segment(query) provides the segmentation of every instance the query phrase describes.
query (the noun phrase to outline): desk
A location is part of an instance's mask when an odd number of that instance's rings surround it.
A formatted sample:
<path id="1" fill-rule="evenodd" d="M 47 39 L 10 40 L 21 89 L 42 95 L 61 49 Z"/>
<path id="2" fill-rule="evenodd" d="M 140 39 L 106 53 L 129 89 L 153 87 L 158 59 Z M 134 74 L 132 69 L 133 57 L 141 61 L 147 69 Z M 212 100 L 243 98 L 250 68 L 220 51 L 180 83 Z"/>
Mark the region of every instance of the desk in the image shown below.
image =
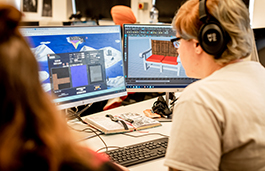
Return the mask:
<path id="1" fill-rule="evenodd" d="M 140 137 L 133 137 L 127 136 L 123 134 L 116 134 L 112 135 L 101 135 L 101 137 L 105 142 L 108 146 L 126 146 L 154 139 L 161 138 L 162 136 L 157 134 L 155 135 L 148 135 Z M 151 99 L 140 102 L 125 106 L 122 106 L 102 112 L 96 113 L 96 115 L 102 115 L 111 114 L 113 115 L 121 113 L 130 112 L 135 112 L 141 114 L 143 114 L 144 109 L 150 109 L 157 98 L 152 98 L 154 99 Z M 152 170 L 167 171 L 168 169 L 167 167 L 163 165 L 165 160 L 164 158 L 160 158 L 132 166 L 128 167 L 130 171 L 143 171 Z M 171 127 L 171 122 L 162 122 L 162 126 L 148 129 L 142 130 L 144 132 L 133 132 L 129 133 L 129 134 L 137 136 L 137 135 L 141 135 L 151 133 L 158 133 L 162 134 L 167 135 L 169 136 Z M 96 137 L 83 141 L 84 145 L 88 146 L 93 149 L 97 150 L 101 148 L 105 146 L 104 145 L 101 140 L 97 137 Z M 74 122 L 70 125 L 76 128 L 76 127 L 81 126 L 80 123 Z M 79 135 L 84 138 L 91 135 L 91 134 L 87 135 L 89 134 L 82 133 L 82 135 Z M 83 117 L 84 118 L 88 116 Z M 176 95 L 177 96 L 180 94 Z"/>

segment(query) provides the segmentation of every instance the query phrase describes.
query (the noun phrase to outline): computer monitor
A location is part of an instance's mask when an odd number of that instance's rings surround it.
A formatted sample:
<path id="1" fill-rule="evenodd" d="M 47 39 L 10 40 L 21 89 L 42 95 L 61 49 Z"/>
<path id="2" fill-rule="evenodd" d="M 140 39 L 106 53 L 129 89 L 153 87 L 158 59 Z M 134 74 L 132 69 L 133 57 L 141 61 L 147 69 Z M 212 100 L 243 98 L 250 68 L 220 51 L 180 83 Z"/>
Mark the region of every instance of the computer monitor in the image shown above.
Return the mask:
<path id="1" fill-rule="evenodd" d="M 124 5 L 130 7 L 131 5 L 131 0 L 107 0 L 109 1 L 103 0 L 72 0 L 73 6 L 73 11 L 77 13 L 78 11 L 83 16 L 81 17 L 96 19 L 96 20 L 105 19 L 112 19 L 110 12 L 111 8 L 116 5 Z"/>
<path id="2" fill-rule="evenodd" d="M 35 55 L 40 67 L 39 75 L 44 89 L 47 93 L 54 94 L 55 96 L 54 102 L 57 104 L 59 109 L 64 109 L 113 98 L 127 95 L 123 70 L 122 50 L 121 41 L 121 26 L 113 25 L 111 26 L 96 26 L 44 27 L 33 27 L 20 28 L 23 35 L 29 43 L 32 51 Z"/>
<path id="3" fill-rule="evenodd" d="M 159 12 L 159 14 L 158 21 L 164 23 L 171 23 L 175 15 L 178 10 L 187 0 L 156 0 L 155 5 Z M 242 0 L 248 8 L 249 8 L 249 0 Z"/>
<path id="4" fill-rule="evenodd" d="M 155 5 L 159 12 L 159 14 L 158 21 L 164 23 L 171 23 L 176 13 L 180 7 L 180 6 L 184 4 L 187 0 L 156 0 L 156 1 Z"/>
<path id="5" fill-rule="evenodd" d="M 126 86 L 128 92 L 172 92 L 181 91 L 188 85 L 197 80 L 186 76 L 184 69 L 182 65 L 176 49 L 173 46 L 170 39 L 175 38 L 176 34 L 172 29 L 171 25 L 159 25 L 141 24 L 124 24 L 123 27 L 124 36 L 123 40 L 124 56 L 124 63 Z"/>
<path id="6" fill-rule="evenodd" d="M 256 47 L 258 54 L 259 61 L 265 68 L 265 28 L 254 28 L 253 30 L 255 39 Z"/>
<path id="7" fill-rule="evenodd" d="M 39 21 L 21 21 L 20 24 L 20 26 L 39 26 Z"/>
<path id="8" fill-rule="evenodd" d="M 91 26 L 98 25 L 96 20 L 88 20 L 84 21 L 63 21 L 63 26 Z"/>

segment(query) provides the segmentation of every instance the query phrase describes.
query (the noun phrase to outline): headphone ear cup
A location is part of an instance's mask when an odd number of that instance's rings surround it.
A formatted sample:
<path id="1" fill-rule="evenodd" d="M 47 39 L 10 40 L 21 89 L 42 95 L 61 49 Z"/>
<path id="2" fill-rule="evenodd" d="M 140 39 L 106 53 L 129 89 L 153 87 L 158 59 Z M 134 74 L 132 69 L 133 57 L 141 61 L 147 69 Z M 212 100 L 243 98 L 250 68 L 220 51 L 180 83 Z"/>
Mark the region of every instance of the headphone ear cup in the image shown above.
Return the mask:
<path id="1" fill-rule="evenodd" d="M 218 23 L 210 21 L 203 25 L 201 27 L 199 31 L 199 35 L 198 39 L 201 46 L 204 51 L 211 55 L 214 55 L 215 59 L 216 59 L 220 58 L 222 53 L 223 53 L 226 48 L 226 38 L 225 33 L 221 26 Z"/>

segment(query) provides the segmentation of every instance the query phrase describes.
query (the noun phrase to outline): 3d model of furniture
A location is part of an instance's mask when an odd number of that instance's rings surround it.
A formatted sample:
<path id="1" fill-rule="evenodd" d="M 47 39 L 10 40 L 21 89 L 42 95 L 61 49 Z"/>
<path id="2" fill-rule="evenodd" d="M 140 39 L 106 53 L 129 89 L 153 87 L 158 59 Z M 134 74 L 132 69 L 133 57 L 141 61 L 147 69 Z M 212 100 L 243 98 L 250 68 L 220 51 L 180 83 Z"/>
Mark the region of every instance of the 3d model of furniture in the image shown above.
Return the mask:
<path id="1" fill-rule="evenodd" d="M 180 68 L 181 64 L 178 55 L 177 50 L 175 49 L 170 41 L 158 40 L 150 40 L 152 48 L 145 51 L 139 54 L 140 57 L 143 58 L 144 70 L 147 70 L 152 67 L 152 68 L 156 68 L 160 69 L 160 72 L 163 72 L 163 70 L 168 70 L 177 71 L 177 75 L 179 76 Z"/>

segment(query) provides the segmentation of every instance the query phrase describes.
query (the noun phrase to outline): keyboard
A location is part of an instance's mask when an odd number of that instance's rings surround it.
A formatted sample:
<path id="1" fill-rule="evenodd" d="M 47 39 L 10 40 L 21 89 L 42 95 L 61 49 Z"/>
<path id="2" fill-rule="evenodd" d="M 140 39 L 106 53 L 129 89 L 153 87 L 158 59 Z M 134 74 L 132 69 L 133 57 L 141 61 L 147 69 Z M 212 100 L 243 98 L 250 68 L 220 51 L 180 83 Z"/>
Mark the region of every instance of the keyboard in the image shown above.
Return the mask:
<path id="1" fill-rule="evenodd" d="M 167 146 L 168 142 L 168 137 L 163 137 L 165 138 L 161 138 L 153 140 L 127 146 L 105 152 L 109 156 L 111 160 L 123 166 L 130 166 L 144 162 L 163 157 L 165 156 Z"/>

